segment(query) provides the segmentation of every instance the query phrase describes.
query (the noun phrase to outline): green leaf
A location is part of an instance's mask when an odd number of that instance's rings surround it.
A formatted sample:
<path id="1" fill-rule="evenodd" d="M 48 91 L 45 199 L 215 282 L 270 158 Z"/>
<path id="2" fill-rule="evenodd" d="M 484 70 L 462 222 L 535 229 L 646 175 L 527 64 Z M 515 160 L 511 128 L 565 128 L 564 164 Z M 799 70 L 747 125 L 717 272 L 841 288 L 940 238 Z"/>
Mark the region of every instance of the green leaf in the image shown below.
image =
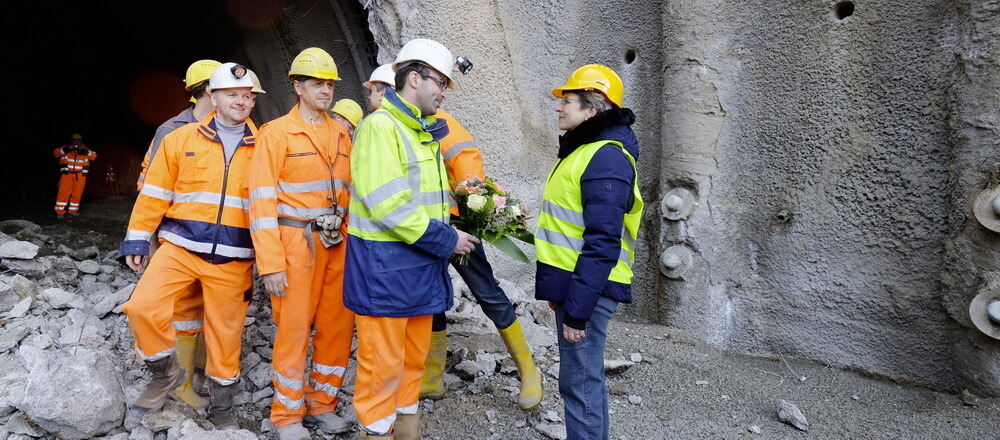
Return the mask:
<path id="1" fill-rule="evenodd" d="M 508 256 L 522 263 L 529 264 L 530 261 L 523 251 L 506 236 L 502 236 L 489 243 Z"/>
<path id="2" fill-rule="evenodd" d="M 517 232 L 510 234 L 510 236 L 517 239 L 529 244 L 534 244 L 534 235 L 530 232 L 526 230 L 522 230 Z"/>

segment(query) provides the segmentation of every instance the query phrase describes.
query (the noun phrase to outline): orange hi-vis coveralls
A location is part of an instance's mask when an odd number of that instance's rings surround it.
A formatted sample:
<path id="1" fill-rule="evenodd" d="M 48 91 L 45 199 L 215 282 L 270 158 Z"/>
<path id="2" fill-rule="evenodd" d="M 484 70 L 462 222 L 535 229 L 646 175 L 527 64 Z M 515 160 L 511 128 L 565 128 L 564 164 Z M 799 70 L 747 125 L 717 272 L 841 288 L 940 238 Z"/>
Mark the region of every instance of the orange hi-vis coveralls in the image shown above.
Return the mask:
<path id="1" fill-rule="evenodd" d="M 440 108 L 434 116 L 446 121 L 450 133 L 440 140 L 441 151 L 448 173 L 452 189 L 460 181 L 476 178 L 486 179 L 483 161 L 478 144 L 467 130 L 451 115 Z M 457 215 L 457 206 L 452 205 L 452 213 Z"/>
<path id="2" fill-rule="evenodd" d="M 53 154 L 59 161 L 61 175 L 58 188 L 57 197 L 54 210 L 56 214 L 76 213 L 79 211 L 80 203 L 86 182 L 86 177 L 89 172 L 90 162 L 97 159 L 97 153 L 81 145 L 83 152 L 78 151 L 69 146 L 64 146 L 54 149 Z"/>
<path id="3" fill-rule="evenodd" d="M 287 284 L 283 297 L 271 296 L 272 314 L 277 326 L 272 357 L 274 397 L 269 419 L 278 427 L 301 421 L 306 414 L 317 415 L 334 411 L 350 355 L 355 315 L 344 306 L 342 294 L 346 240 L 327 248 L 322 245 L 312 220 L 321 215 L 334 214 L 346 217 L 349 201 L 351 141 L 347 131 L 326 113 L 322 124 L 307 124 L 296 105 L 289 113 L 262 126 L 250 176 L 250 210 L 252 238 L 256 250 L 258 271 L 263 275 L 285 272 Z M 308 342 L 315 326 L 312 361 L 306 381 Z M 347 237 L 347 220 L 340 225 L 341 237 Z"/>
<path id="4" fill-rule="evenodd" d="M 173 324 L 176 334 L 180 336 L 194 336 L 203 332 L 204 325 L 203 316 L 203 303 L 200 285 L 196 283 L 191 286 L 190 291 L 177 295 L 173 320 Z M 159 150 L 163 139 L 166 135 L 185 125 L 198 122 L 193 113 L 193 107 L 189 107 L 165 122 L 158 127 L 144 157 L 139 177 L 137 183 L 137 190 L 141 191 L 149 165 Z M 245 122 L 255 129 L 249 119 Z"/>
<path id="5" fill-rule="evenodd" d="M 132 212 L 125 241 L 121 244 L 120 255 L 149 255 L 149 240 L 157 229 L 161 246 L 153 257 L 124 309 L 135 337 L 137 353 L 142 360 L 158 360 L 175 352 L 175 332 L 171 322 L 177 296 L 191 290 L 193 284 L 200 282 L 204 304 L 205 338 L 207 350 L 206 375 L 218 384 L 229 385 L 238 380 L 242 329 L 252 290 L 252 270 L 254 254 L 249 227 L 249 201 L 248 176 L 255 143 L 256 130 L 248 122 L 242 141 L 227 164 L 222 144 L 216 133 L 213 111 L 199 123 L 183 126 L 165 137 L 159 152 L 148 169 L 145 181 Z"/>

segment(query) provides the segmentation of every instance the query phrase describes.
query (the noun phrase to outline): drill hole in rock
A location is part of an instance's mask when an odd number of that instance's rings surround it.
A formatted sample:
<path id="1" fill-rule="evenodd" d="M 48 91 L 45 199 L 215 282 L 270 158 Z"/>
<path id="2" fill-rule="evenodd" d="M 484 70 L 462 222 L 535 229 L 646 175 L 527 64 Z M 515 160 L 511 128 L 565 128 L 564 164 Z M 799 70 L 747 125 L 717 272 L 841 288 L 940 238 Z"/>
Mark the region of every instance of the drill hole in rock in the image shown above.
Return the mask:
<path id="1" fill-rule="evenodd" d="M 834 12 L 838 20 L 843 20 L 848 17 L 853 15 L 855 10 L 855 4 L 851 1 L 842 1 L 837 3 L 834 7 Z"/>
<path id="2" fill-rule="evenodd" d="M 631 64 L 635 61 L 636 57 L 636 53 L 634 49 L 630 49 L 626 50 L 624 59 L 626 63 L 627 64 Z"/>

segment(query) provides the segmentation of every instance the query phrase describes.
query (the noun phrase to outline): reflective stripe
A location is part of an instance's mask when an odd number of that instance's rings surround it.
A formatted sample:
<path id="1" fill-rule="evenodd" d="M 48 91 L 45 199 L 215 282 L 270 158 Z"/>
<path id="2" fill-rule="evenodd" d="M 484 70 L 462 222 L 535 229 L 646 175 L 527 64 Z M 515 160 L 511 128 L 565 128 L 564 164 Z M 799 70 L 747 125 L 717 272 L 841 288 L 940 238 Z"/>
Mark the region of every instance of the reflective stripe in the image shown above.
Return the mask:
<path id="1" fill-rule="evenodd" d="M 330 384 L 319 382 L 314 379 L 310 379 L 310 384 L 314 390 L 323 392 L 331 397 L 336 398 L 339 387 L 334 386 Z"/>
<path id="2" fill-rule="evenodd" d="M 300 408 L 305 405 L 305 398 L 296 400 L 291 399 L 284 395 L 280 391 L 276 390 L 274 392 L 274 400 L 280 403 L 289 409 L 296 409 Z"/>
<path id="3" fill-rule="evenodd" d="M 321 215 L 334 214 L 334 210 L 330 208 L 301 208 L 281 203 L 278 203 L 278 214 L 282 216 L 304 218 L 312 220 Z"/>
<path id="4" fill-rule="evenodd" d="M 175 193 L 174 201 L 178 203 L 200 203 L 218 205 L 222 196 L 220 193 L 204 192 L 194 192 L 192 193 Z M 228 207 L 246 210 L 249 204 L 249 200 L 239 197 L 226 195 L 224 201 L 224 205 Z M 145 191 L 146 184 L 143 188 Z"/>
<path id="5" fill-rule="evenodd" d="M 252 201 L 264 198 L 276 198 L 275 188 L 270 186 L 266 187 L 261 187 L 253 189 L 250 193 L 250 201 Z"/>
<path id="6" fill-rule="evenodd" d="M 626 264 L 630 269 L 633 265 L 633 261 L 632 261 L 630 252 L 626 248 L 621 248 L 618 259 Z"/>
<path id="7" fill-rule="evenodd" d="M 149 184 L 144 184 L 141 191 L 140 190 L 140 195 L 144 195 L 155 198 L 170 202 L 173 201 L 175 193 L 171 191 Z"/>
<path id="8" fill-rule="evenodd" d="M 403 205 L 386 215 L 380 218 L 377 223 L 383 226 L 387 230 L 393 229 L 405 220 L 417 210 L 412 204 L 407 203 Z"/>
<path id="9" fill-rule="evenodd" d="M 371 433 L 380 434 L 387 434 L 394 423 L 396 418 L 396 412 L 388 416 L 369 425 L 360 424 L 359 420 L 359 425 L 365 430 Z"/>
<path id="10" fill-rule="evenodd" d="M 313 362 L 312 367 L 312 371 L 316 372 L 323 375 L 334 375 L 342 378 L 346 370 L 344 367 L 338 366 L 329 366 Z"/>
<path id="11" fill-rule="evenodd" d="M 278 191 L 288 193 L 303 193 L 321 191 L 329 191 L 332 189 L 329 180 L 315 180 L 317 181 L 299 182 L 286 182 L 278 181 Z"/>
<path id="12" fill-rule="evenodd" d="M 173 327 L 177 330 L 185 331 L 198 330 L 203 329 L 203 320 L 191 320 L 189 321 L 173 321 Z"/>
<path id="13" fill-rule="evenodd" d="M 399 414 L 405 414 L 409 415 L 416 414 L 418 409 L 419 403 L 419 402 L 412 405 L 405 407 L 401 408 L 397 408 L 396 412 Z"/>
<path id="14" fill-rule="evenodd" d="M 569 223 L 582 228 L 585 228 L 584 216 L 582 212 L 578 212 L 571 209 L 560 206 L 547 200 L 543 200 L 541 210 L 545 213 L 565 222 Z"/>
<path id="15" fill-rule="evenodd" d="M 582 252 L 584 240 L 567 236 L 561 233 L 540 227 L 538 227 L 536 231 L 535 238 L 544 240 L 554 245 L 570 249 L 576 252 Z"/>
<path id="16" fill-rule="evenodd" d="M 475 148 L 479 148 L 475 140 L 467 140 L 455 144 L 445 152 L 444 151 L 443 158 L 445 161 L 449 161 L 463 151 L 468 149 Z"/>
<path id="17" fill-rule="evenodd" d="M 262 217 L 252 221 L 250 228 L 251 233 L 264 229 L 278 229 L 278 222 L 276 217 Z"/>
<path id="18" fill-rule="evenodd" d="M 174 244 L 194 252 L 205 253 L 211 253 L 212 249 L 212 243 L 204 243 L 191 240 L 180 236 L 171 232 L 162 230 L 158 233 L 160 237 Z M 244 248 L 225 245 L 217 243 L 215 251 L 217 255 L 233 258 L 245 258 L 243 259 L 253 258 L 254 252 L 252 248 Z"/>
<path id="19" fill-rule="evenodd" d="M 216 377 L 217 376 L 205 375 L 218 384 L 225 386 L 231 385 L 235 383 L 239 380 L 240 374 L 238 373 L 232 378 L 227 379 Z"/>
<path id="20" fill-rule="evenodd" d="M 401 177 L 397 177 L 384 184 L 367 194 L 364 198 L 357 199 L 370 209 L 373 208 L 386 200 L 400 192 L 411 189 Z"/>
<path id="21" fill-rule="evenodd" d="M 292 379 L 285 376 L 273 369 L 273 377 L 278 383 L 287 388 L 295 390 L 302 390 L 303 388 L 304 382 L 301 380 Z"/>
<path id="22" fill-rule="evenodd" d="M 142 360 L 147 361 L 154 361 L 162 359 L 167 357 L 175 352 L 175 348 L 172 347 L 152 355 L 146 355 L 141 349 L 137 343 L 135 349 L 138 355 Z"/>
<path id="23" fill-rule="evenodd" d="M 442 191 L 420 192 L 414 195 L 414 201 L 421 205 L 435 205 L 445 203 L 449 200 L 449 191 L 441 190 Z"/>

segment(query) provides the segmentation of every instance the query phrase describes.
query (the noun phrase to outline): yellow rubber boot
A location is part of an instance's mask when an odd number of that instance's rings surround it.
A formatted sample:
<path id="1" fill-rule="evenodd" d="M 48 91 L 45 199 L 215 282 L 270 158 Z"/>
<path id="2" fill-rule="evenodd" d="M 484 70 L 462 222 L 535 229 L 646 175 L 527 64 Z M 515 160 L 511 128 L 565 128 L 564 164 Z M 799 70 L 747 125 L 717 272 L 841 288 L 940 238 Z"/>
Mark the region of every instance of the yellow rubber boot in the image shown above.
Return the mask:
<path id="1" fill-rule="evenodd" d="M 434 331 L 431 335 L 431 342 L 427 358 L 425 362 L 425 369 L 420 388 L 420 397 L 424 398 L 437 399 L 443 397 L 446 391 L 443 379 L 444 370 L 447 358 L 447 331 Z"/>
<path id="2" fill-rule="evenodd" d="M 540 371 L 534 364 L 531 351 L 526 341 L 519 321 L 515 320 L 512 325 L 504 329 L 500 329 L 499 332 L 519 372 L 521 386 L 518 403 L 522 409 L 529 409 L 538 405 L 542 398 L 542 377 Z"/>
<path id="3" fill-rule="evenodd" d="M 196 336 L 176 336 L 177 343 L 176 352 L 178 362 L 185 371 L 185 378 L 182 384 L 171 392 L 173 396 L 196 409 L 203 409 L 208 407 L 208 399 L 201 396 L 196 392 L 192 385 L 192 378 L 196 355 L 196 347 L 197 343 Z"/>

